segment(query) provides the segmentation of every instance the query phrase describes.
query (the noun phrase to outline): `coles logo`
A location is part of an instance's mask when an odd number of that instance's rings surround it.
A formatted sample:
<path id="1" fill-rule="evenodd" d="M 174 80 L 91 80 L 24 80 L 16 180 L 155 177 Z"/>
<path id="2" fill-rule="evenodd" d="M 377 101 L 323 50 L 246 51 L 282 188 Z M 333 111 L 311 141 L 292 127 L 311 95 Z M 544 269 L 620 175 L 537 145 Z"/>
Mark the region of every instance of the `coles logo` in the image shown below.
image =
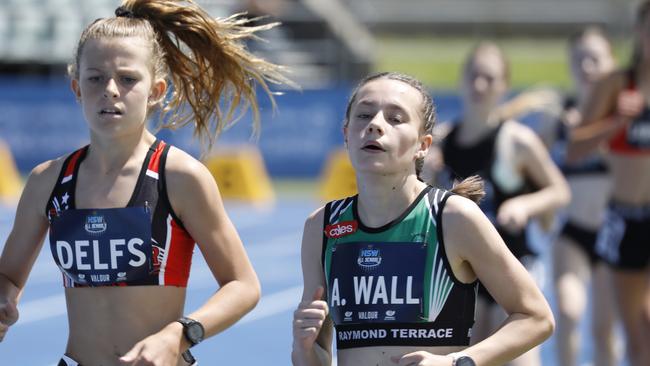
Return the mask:
<path id="1" fill-rule="evenodd" d="M 330 238 L 337 238 L 354 233 L 357 229 L 358 225 L 356 221 L 346 221 L 335 224 L 331 225 L 327 225 L 325 229 L 325 235 Z"/>

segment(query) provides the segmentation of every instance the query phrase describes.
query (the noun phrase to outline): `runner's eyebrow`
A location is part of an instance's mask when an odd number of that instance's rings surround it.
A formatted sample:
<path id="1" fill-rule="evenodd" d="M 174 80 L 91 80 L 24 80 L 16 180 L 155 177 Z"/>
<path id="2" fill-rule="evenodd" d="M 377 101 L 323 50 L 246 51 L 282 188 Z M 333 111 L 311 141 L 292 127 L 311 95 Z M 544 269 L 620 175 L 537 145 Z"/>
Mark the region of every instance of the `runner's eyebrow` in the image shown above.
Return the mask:
<path id="1" fill-rule="evenodd" d="M 385 102 L 386 108 L 393 110 L 397 110 L 401 112 L 406 113 L 406 109 L 403 106 L 396 102 Z M 357 104 L 357 106 L 370 107 L 374 107 L 378 106 L 379 103 L 373 100 L 369 99 L 361 99 Z"/>

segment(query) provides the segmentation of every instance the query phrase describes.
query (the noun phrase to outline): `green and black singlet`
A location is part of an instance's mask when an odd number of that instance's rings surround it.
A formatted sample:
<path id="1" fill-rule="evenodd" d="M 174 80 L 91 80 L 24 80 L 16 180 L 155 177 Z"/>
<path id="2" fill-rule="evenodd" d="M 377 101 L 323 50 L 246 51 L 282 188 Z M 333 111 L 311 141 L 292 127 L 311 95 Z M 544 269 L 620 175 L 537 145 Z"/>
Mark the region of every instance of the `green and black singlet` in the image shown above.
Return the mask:
<path id="1" fill-rule="evenodd" d="M 357 196 L 330 202 L 325 206 L 325 211 L 322 262 L 327 284 L 327 300 L 336 331 L 337 349 L 375 346 L 468 346 L 475 317 L 477 282 L 469 284 L 460 282 L 454 275 L 446 255 L 442 234 L 442 211 L 450 192 L 427 186 L 399 218 L 379 228 L 367 228 L 359 219 L 357 211 Z"/>

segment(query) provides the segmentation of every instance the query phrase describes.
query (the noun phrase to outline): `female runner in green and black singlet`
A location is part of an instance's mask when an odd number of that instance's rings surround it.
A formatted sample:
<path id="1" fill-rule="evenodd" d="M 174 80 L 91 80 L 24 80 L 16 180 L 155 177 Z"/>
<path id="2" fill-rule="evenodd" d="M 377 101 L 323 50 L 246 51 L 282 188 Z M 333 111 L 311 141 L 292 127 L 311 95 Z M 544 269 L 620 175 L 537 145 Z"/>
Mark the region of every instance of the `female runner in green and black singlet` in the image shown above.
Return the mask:
<path id="1" fill-rule="evenodd" d="M 335 333 L 338 365 L 438 365 L 443 366 L 500 365 L 527 351 L 551 335 L 554 323 L 548 304 L 526 270 L 509 251 L 492 225 L 475 203 L 462 196 L 481 197 L 480 180 L 473 178 L 459 184 L 450 192 L 428 186 L 417 177 L 432 140 L 431 133 L 435 117 L 432 99 L 419 82 L 411 77 L 394 73 L 381 73 L 365 78 L 353 93 L 346 112 L 344 128 L 345 142 L 357 178 L 358 195 L 331 202 L 314 212 L 306 221 L 302 246 L 304 289 L 302 300 L 294 314 L 292 360 L 294 365 L 332 365 L 332 334 Z M 473 323 L 478 278 L 510 316 L 492 336 L 468 348 Z"/>

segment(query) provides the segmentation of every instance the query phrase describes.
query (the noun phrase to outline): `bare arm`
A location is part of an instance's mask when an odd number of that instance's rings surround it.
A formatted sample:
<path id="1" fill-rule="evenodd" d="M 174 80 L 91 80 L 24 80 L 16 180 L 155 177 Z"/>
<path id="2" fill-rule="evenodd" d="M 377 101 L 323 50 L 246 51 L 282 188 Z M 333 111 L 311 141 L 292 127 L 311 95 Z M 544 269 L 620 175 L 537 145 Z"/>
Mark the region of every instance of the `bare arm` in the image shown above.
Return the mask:
<path id="1" fill-rule="evenodd" d="M 548 213 L 552 213 L 557 209 L 567 205 L 570 200 L 570 190 L 567 183 L 562 174 L 554 163 L 542 141 L 529 129 L 524 126 L 518 125 L 522 130 L 518 136 L 520 149 L 525 175 L 530 177 L 541 189 L 533 193 L 521 196 L 529 210 L 530 216 L 533 217 Z"/>
<path id="2" fill-rule="evenodd" d="M 200 322 L 205 327 L 205 337 L 213 336 L 229 327 L 251 310 L 260 299 L 260 285 L 237 232 L 226 212 L 215 181 L 205 166 L 187 154 L 177 149 L 172 148 L 169 153 L 166 166 L 167 185 L 169 198 L 173 208 L 192 237 L 197 243 L 205 260 L 212 272 L 220 287 L 201 307 L 187 316 Z M 182 326 L 174 321 L 167 328 L 182 341 L 182 351 L 189 346 L 182 335 Z"/>
<path id="3" fill-rule="evenodd" d="M 537 132 L 539 136 L 547 150 L 551 150 L 551 149 L 556 142 L 558 133 L 557 132 L 563 122 L 562 120 L 566 114 L 566 113 L 559 117 L 552 115 L 543 115 L 541 118 L 541 123 L 539 128 Z"/>
<path id="4" fill-rule="evenodd" d="M 48 223 L 45 213 L 46 203 L 53 187 L 60 167 L 59 163 L 50 161 L 40 165 L 31 172 L 18 204 L 14 224 L 5 244 L 0 261 L 0 341 L 4 337 L 10 325 L 14 324 L 18 319 L 17 304 L 30 272 L 39 253 L 48 227 Z"/>
<path id="5" fill-rule="evenodd" d="M 591 88 L 584 104 L 580 109 L 583 117 L 580 125 L 572 130 L 570 142 L 567 152 L 567 160 L 571 162 L 579 160 L 589 154 L 611 138 L 634 118 L 641 110 L 643 106 L 643 100 L 639 93 L 633 92 L 623 93 L 626 75 L 622 70 L 604 77 Z"/>
<path id="6" fill-rule="evenodd" d="M 443 213 L 444 230 L 443 235 L 449 249 L 450 263 L 468 263 L 476 275 L 496 301 L 509 315 L 495 333 L 483 341 L 466 349 L 465 352 L 475 360 L 477 365 L 486 366 L 501 365 L 524 353 L 542 342 L 551 335 L 554 328 L 554 320 L 548 304 L 533 280 L 518 260 L 512 255 L 495 229 L 476 205 L 467 199 L 455 195 L 448 200 Z"/>
<path id="7" fill-rule="evenodd" d="M 332 365 L 332 339 L 333 325 L 331 319 L 328 315 L 328 307 L 326 302 L 322 300 L 323 296 L 323 290 L 326 286 L 321 261 L 324 211 L 323 207 L 312 214 L 306 221 L 303 236 L 301 254 L 304 288 L 301 302 L 294 313 L 293 328 L 293 338 L 292 361 L 293 365 L 310 366 Z"/>
<path id="8" fill-rule="evenodd" d="M 555 210 L 568 204 L 570 199 L 570 190 L 566 181 L 548 153 L 548 151 L 540 139 L 534 132 L 527 127 L 516 123 L 508 123 L 509 135 L 515 145 L 517 164 L 523 170 L 524 176 L 529 177 L 540 189 L 534 192 L 517 196 L 508 200 L 501 205 L 497 217 L 498 222 L 506 227 L 510 226 L 517 230 L 523 228 L 530 218 L 541 217 L 554 214 Z"/>

